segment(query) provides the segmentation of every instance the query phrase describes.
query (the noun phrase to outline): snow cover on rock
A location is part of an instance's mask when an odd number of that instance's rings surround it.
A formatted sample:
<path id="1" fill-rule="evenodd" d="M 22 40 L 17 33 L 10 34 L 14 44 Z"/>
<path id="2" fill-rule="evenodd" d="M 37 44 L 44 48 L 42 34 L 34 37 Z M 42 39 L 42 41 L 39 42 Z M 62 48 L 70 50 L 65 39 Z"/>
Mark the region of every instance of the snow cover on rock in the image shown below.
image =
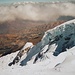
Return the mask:
<path id="1" fill-rule="evenodd" d="M 32 49 L 33 45 L 31 42 L 27 42 L 21 50 L 23 50 L 27 48 L 27 47 L 31 47 Z"/>
<path id="2" fill-rule="evenodd" d="M 75 47 L 75 19 L 70 21 L 69 21 L 58 26 L 45 32 L 45 34 L 42 39 L 41 42 L 40 42 L 30 50 L 30 51 L 25 59 L 25 61 L 24 59 L 21 63 L 21 65 L 26 65 L 29 60 L 35 55 L 36 55 L 34 62 L 34 63 L 40 58 L 41 61 L 43 57 L 44 60 L 44 57 L 48 57 L 48 52 L 50 56 L 50 53 L 54 55 L 54 56 L 58 56 L 61 52 L 67 51 L 65 50 L 72 48 L 74 45 Z M 42 49 L 46 46 L 48 48 L 44 49 Z M 46 52 L 43 52 L 44 51 Z"/>
<path id="3" fill-rule="evenodd" d="M 16 57 L 14 56 L 16 56 L 18 52 L 7 55 L 0 58 L 0 75 L 26 75 L 24 74 L 29 75 L 51 75 L 49 74 L 54 75 L 75 75 L 75 37 L 74 39 L 75 35 L 75 19 L 70 21 L 69 21 L 58 26 L 52 29 L 47 31 L 40 42 L 38 44 L 31 48 L 26 57 L 24 59 L 24 55 L 21 59 L 19 63 L 11 66 L 11 67 L 7 65 Z M 31 43 L 27 44 L 27 47 L 31 45 L 32 45 L 32 43 L 30 44 Z M 24 49 L 26 48 L 25 46 Z"/>

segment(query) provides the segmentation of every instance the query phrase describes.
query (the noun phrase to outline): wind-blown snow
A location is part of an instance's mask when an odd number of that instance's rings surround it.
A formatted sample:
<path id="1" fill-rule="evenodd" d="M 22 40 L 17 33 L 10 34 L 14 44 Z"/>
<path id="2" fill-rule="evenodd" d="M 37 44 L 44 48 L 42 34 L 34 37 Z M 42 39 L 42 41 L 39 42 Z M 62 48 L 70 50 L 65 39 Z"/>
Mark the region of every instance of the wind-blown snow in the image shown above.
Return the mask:
<path id="1" fill-rule="evenodd" d="M 70 20 L 72 21 L 69 21 L 58 26 L 53 29 L 47 31 L 42 39 L 41 42 L 38 43 L 38 44 L 31 48 L 27 55 L 27 56 L 24 60 L 24 57 L 20 59 L 22 60 L 17 64 L 11 66 L 11 67 L 7 65 L 16 57 L 14 56 L 16 56 L 18 52 L 7 55 L 0 58 L 0 74 L 3 75 L 26 75 L 24 74 L 28 75 L 32 75 L 30 74 L 37 75 L 51 75 L 49 74 L 54 75 L 75 75 L 75 38 L 74 40 L 75 34 L 75 20 Z M 24 50 L 25 48 L 25 46 L 28 47 L 32 45 L 32 43 L 27 43 L 27 45 L 24 46 Z"/>

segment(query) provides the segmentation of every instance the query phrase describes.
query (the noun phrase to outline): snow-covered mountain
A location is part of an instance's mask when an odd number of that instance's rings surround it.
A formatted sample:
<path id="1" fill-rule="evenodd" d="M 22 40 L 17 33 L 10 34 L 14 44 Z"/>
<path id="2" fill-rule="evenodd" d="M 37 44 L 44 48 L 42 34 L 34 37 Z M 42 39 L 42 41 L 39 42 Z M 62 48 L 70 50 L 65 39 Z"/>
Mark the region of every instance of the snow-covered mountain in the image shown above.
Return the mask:
<path id="1" fill-rule="evenodd" d="M 12 3 L 13 5 L 20 4 L 47 4 L 54 3 L 52 4 L 59 3 L 64 3 L 64 1 L 54 1 L 46 2 L 48 1 L 42 2 L 40 2 L 28 1 L 29 2 L 25 1 L 23 2 L 16 2 Z M 65 3 L 71 3 L 69 2 L 74 3 L 75 3 L 74 1 L 65 1 Z"/>
<path id="2" fill-rule="evenodd" d="M 30 74 L 37 75 L 51 75 L 49 74 L 54 75 L 74 75 L 75 73 L 75 19 L 70 21 L 69 21 L 58 26 L 45 32 L 45 34 L 40 42 L 36 45 L 32 47 L 31 48 L 28 52 L 27 54 L 23 55 L 20 61 L 14 65 L 10 66 L 8 66 L 9 63 L 13 61 L 13 60 L 16 56 L 18 52 L 10 54 L 6 56 L 1 57 L 0 60 L 0 74 L 3 75 L 15 75 L 15 74 L 19 75 L 23 74 L 21 75 L 32 75 Z M 28 45 L 28 43 L 21 49 L 24 49 L 31 46 L 32 44 L 33 43 L 29 43 Z"/>
<path id="3" fill-rule="evenodd" d="M 26 58 L 23 62 L 22 60 L 22 64 L 21 62 L 22 65 L 27 63 L 34 55 L 37 55 L 35 59 L 36 62 L 36 59 L 41 58 L 42 61 L 42 58 L 47 57 L 49 58 L 50 56 L 47 55 L 47 53 L 51 53 L 55 56 L 57 56 L 62 52 L 66 51 L 68 49 L 73 48 L 71 47 L 75 46 L 75 19 L 70 21 L 69 21 L 58 26 L 45 32 L 45 34 L 42 39 L 41 42 L 40 42 L 35 46 L 31 49 Z"/>

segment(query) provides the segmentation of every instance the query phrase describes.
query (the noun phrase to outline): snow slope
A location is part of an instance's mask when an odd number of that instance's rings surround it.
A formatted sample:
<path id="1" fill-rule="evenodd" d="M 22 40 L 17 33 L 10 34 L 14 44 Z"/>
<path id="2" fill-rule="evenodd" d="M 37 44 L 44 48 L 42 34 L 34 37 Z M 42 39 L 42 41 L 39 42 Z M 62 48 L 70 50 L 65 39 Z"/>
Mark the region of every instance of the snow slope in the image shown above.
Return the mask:
<path id="1" fill-rule="evenodd" d="M 24 74 L 29 75 L 51 75 L 49 74 L 54 75 L 75 75 L 75 38 L 74 40 L 75 34 L 75 20 L 70 20 L 72 21 L 69 21 L 58 26 L 53 29 L 47 31 L 40 42 L 36 45 L 30 49 L 30 50 L 26 56 L 25 55 L 21 58 L 20 62 L 14 65 L 10 66 L 8 66 L 9 63 L 13 61 L 13 60 L 17 54 L 18 52 L 13 53 L 2 57 L 0 59 L 0 75 L 26 75 Z M 32 43 L 27 43 L 23 49 L 24 49 L 32 45 Z"/>
<path id="2" fill-rule="evenodd" d="M 9 65 L 8 67 L 8 63 L 13 60 L 14 56 L 16 56 L 17 52 L 15 53 L 10 54 L 6 56 L 0 58 L 0 75 L 26 75 L 24 74 L 29 75 L 51 75 L 49 74 L 54 75 L 74 75 L 75 73 L 75 47 L 71 48 L 70 50 L 63 53 L 60 53 L 57 57 L 51 56 L 51 58 L 49 59 L 47 59 L 41 62 L 39 62 L 35 64 L 30 64 L 31 62 L 27 65 L 25 66 L 20 66 L 17 64 L 14 65 L 10 67 Z M 62 64 L 60 64 L 55 67 L 54 66 L 59 63 L 60 63 Z M 53 60 L 50 60 L 51 59 Z"/>
<path id="3" fill-rule="evenodd" d="M 42 57 L 44 53 L 44 55 L 44 56 L 50 52 L 51 54 L 52 52 L 54 56 L 58 56 L 61 52 L 67 51 L 65 50 L 72 48 L 74 45 L 75 47 L 75 19 L 70 21 L 69 21 L 58 26 L 45 32 L 45 34 L 42 39 L 41 42 L 40 42 L 30 50 L 30 51 L 25 59 L 25 61 L 24 59 L 21 63 L 21 65 L 25 65 L 33 56 L 38 54 L 37 58 L 39 58 L 40 54 Z M 45 52 L 42 52 L 45 50 L 43 48 L 47 45 L 48 45 L 47 50 L 46 48 Z"/>

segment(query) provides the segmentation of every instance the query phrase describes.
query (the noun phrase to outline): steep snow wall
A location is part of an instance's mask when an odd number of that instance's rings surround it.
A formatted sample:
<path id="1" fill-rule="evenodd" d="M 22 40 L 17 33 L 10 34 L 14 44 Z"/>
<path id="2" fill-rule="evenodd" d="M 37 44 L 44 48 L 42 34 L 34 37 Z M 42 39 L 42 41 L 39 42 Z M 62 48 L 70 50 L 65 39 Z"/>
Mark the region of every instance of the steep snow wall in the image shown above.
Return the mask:
<path id="1" fill-rule="evenodd" d="M 70 21 L 69 21 L 58 26 L 45 32 L 45 34 L 42 39 L 41 42 L 40 42 L 30 50 L 26 58 L 24 58 L 26 59 L 21 62 L 21 65 L 25 65 L 35 54 L 36 56 L 34 60 L 34 64 L 40 57 L 41 59 L 44 58 L 46 56 L 48 59 L 49 55 L 48 57 L 49 53 L 51 53 L 55 56 L 57 56 L 62 52 L 66 51 L 68 49 L 73 48 L 71 47 L 75 46 L 75 19 Z"/>

